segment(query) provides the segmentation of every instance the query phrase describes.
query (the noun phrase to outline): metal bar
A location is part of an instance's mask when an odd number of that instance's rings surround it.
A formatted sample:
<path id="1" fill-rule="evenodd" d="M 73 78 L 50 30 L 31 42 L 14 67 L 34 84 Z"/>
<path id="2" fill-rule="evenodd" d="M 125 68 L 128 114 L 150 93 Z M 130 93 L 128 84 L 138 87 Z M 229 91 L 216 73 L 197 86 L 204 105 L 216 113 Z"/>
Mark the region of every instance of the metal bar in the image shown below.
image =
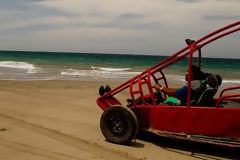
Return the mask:
<path id="1" fill-rule="evenodd" d="M 240 30 L 240 26 L 239 28 L 237 28 L 233 30 L 227 32 L 217 36 L 207 41 L 200 45 L 202 47 L 208 44 L 209 43 L 210 43 L 222 37 L 230 34 Z"/>
<path id="2" fill-rule="evenodd" d="M 144 97 L 142 89 L 141 81 L 142 79 L 142 74 L 139 75 L 138 83 L 139 89 L 141 96 L 142 101 L 144 105 L 146 105 L 145 100 L 143 97 Z"/>
<path id="3" fill-rule="evenodd" d="M 187 101 L 187 105 L 189 109 L 190 106 L 191 92 L 191 84 L 192 76 L 191 72 L 192 68 L 192 59 L 193 51 L 195 44 L 194 42 L 193 44 L 191 44 L 190 52 L 189 56 L 189 60 L 188 75 L 188 90 Z"/>
<path id="4" fill-rule="evenodd" d="M 236 26 L 240 24 L 240 21 L 239 21 L 235 23 L 234 23 L 220 29 L 205 36 L 193 43 L 197 44 L 214 35 L 219 33 L 232 27 Z M 152 67 L 151 66 L 151 70 L 163 64 L 173 58 L 190 48 L 190 46 L 188 46 L 184 48 L 178 52 L 169 57 L 157 64 Z M 237 31 L 240 30 L 240 28 L 236 28 L 238 29 L 235 29 L 224 34 L 218 36 L 200 45 L 201 47 L 204 46 L 209 43 L 217 39 L 221 38 L 221 37 Z M 115 90 L 122 87 L 123 86 L 130 82 L 131 80 L 128 81 L 118 87 L 113 90 Z M 137 78 L 139 76 L 135 76 L 133 79 Z M 147 72 L 147 70 L 143 72 L 143 74 Z M 168 64 L 170 64 L 169 62 Z"/>
<path id="5" fill-rule="evenodd" d="M 163 69 L 172 63 L 173 63 L 181 59 L 187 55 L 188 54 L 190 53 L 188 52 L 182 55 L 167 63 L 162 66 L 161 69 Z"/>
<path id="6" fill-rule="evenodd" d="M 240 86 L 235 86 L 237 87 L 232 87 L 223 89 L 220 94 L 219 97 L 219 98 L 222 97 L 223 93 L 226 91 L 237 89 L 240 89 Z"/>
<path id="7" fill-rule="evenodd" d="M 200 68 L 201 64 L 201 47 L 202 47 L 222 37 L 232 33 L 240 30 L 240 27 L 236 28 L 221 34 L 214 37 L 215 35 L 227 30 L 240 24 L 240 21 L 234 23 L 219 29 L 201 38 L 192 44 L 188 46 L 177 52 L 171 56 L 158 63 L 152 67 L 149 69 L 151 69 L 151 73 L 153 73 L 166 67 L 172 63 L 173 63 L 181 59 L 187 55 L 190 54 L 191 63 L 190 61 L 188 65 L 192 64 L 192 60 L 193 52 L 197 49 L 199 49 L 199 59 L 198 64 Z M 140 75 L 138 75 L 124 83 L 110 91 L 108 94 L 105 94 L 99 98 L 109 95 L 114 95 L 129 87 L 129 86 L 134 84 L 139 81 L 138 80 Z M 148 73 L 148 70 L 145 71 L 140 74 L 145 76 L 142 77 L 146 77 L 148 75 L 143 75 Z M 188 50 L 189 49 L 191 50 L 185 53 L 184 52 Z M 200 43 L 201 42 L 203 42 L 203 43 L 199 45 L 196 45 Z M 188 101 L 189 101 L 190 98 L 188 96 Z M 203 41 L 208 40 L 205 42 L 204 43 Z M 211 39 L 207 40 L 208 38 L 209 38 Z M 195 48 L 192 46 L 196 46 Z M 189 105 L 190 102 L 188 102 L 188 104 Z M 210 37 L 213 37 L 214 38 L 210 38 Z"/>
<path id="8" fill-rule="evenodd" d="M 227 98 L 236 97 L 240 97 L 240 94 L 228 94 L 230 95 L 226 95 L 219 98 L 216 104 L 216 108 L 219 108 L 219 105 L 222 100 Z"/>
<path id="9" fill-rule="evenodd" d="M 161 74 L 164 80 L 165 86 L 167 88 L 168 88 L 168 84 L 164 73 L 160 70 L 159 71 Z"/>
<path id="10" fill-rule="evenodd" d="M 149 91 L 150 92 L 153 104 L 153 105 L 157 105 L 156 104 L 153 91 L 151 85 L 151 78 L 150 80 L 151 76 L 150 78 L 151 73 L 151 69 L 149 69 L 148 72 L 148 81 L 147 79 L 148 82 L 147 83 Z"/>
<path id="11" fill-rule="evenodd" d="M 152 70 L 157 67 L 163 64 L 173 58 L 177 56 L 185 51 L 191 47 L 189 46 L 186 47 L 178 52 L 169 57 L 157 64 L 152 67 L 151 66 L 151 70 Z M 146 71 L 145 70 L 145 72 L 146 72 Z"/>
<path id="12" fill-rule="evenodd" d="M 234 23 L 219 29 L 201 38 L 195 42 L 197 44 L 212 36 L 217 34 L 223 31 L 238 25 L 240 24 L 240 21 Z"/>
<path id="13" fill-rule="evenodd" d="M 130 91 L 130 93 L 134 107 L 136 107 L 136 103 L 133 93 L 133 85 L 134 79 L 132 79 L 132 82 L 131 82 L 129 87 Z"/>
<path id="14" fill-rule="evenodd" d="M 198 66 L 201 70 L 201 48 L 198 48 L 199 53 L 198 51 L 199 55 L 198 53 L 199 56 L 198 57 Z"/>
<path id="15" fill-rule="evenodd" d="M 140 91 L 132 91 L 132 94 L 136 94 L 141 92 Z"/>

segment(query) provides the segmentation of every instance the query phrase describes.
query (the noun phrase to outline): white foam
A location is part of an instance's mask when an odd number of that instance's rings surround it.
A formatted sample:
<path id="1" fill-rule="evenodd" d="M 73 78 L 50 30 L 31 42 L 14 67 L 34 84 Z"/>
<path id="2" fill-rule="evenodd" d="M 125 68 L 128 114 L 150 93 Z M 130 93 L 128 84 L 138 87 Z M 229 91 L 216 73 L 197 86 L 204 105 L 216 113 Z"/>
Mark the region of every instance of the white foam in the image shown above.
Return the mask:
<path id="1" fill-rule="evenodd" d="M 240 80 L 223 80 L 223 83 L 236 83 L 234 84 L 240 83 Z"/>
<path id="2" fill-rule="evenodd" d="M 11 68 L 26 70 L 26 73 L 33 74 L 31 73 L 36 73 L 38 70 L 38 68 L 31 64 L 26 62 L 22 62 L 10 61 L 0 61 L 0 67 Z"/>
<path id="3" fill-rule="evenodd" d="M 79 70 L 73 69 L 69 69 L 65 71 L 62 71 L 61 74 L 62 75 L 77 76 L 84 76 L 90 71 L 86 70 Z"/>
<path id="4" fill-rule="evenodd" d="M 111 68 L 101 67 L 97 67 L 91 66 L 91 69 L 95 69 L 104 71 L 115 72 L 124 71 L 131 70 L 131 68 Z"/>
<path id="5" fill-rule="evenodd" d="M 70 76 L 78 76 L 97 78 L 132 78 L 133 75 L 136 75 L 142 73 L 140 72 L 125 72 L 127 71 L 122 72 L 110 71 L 112 72 L 108 71 L 94 70 L 80 70 L 72 69 L 72 68 L 65 71 L 63 71 L 62 70 L 61 75 Z"/>

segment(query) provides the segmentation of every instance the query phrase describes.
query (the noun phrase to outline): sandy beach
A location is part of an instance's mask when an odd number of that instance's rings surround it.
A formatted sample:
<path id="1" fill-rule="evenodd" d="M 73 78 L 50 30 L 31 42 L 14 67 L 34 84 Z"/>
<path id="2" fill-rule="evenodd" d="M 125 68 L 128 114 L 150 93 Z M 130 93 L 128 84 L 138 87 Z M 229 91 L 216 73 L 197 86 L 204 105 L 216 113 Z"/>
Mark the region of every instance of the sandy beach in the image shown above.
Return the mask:
<path id="1" fill-rule="evenodd" d="M 0 159 L 3 160 L 93 160 L 122 160 L 126 159 L 133 160 L 189 160 L 210 160 L 233 159 L 240 159 L 239 150 L 218 146 L 175 140 L 169 139 L 150 134 L 145 134 L 135 140 L 132 144 L 128 146 L 113 144 L 106 141 L 101 132 L 99 125 L 101 115 L 103 111 L 97 106 L 96 101 L 98 94 L 98 86 L 107 84 L 107 82 L 94 82 L 80 81 L 47 80 L 43 81 L 0 81 Z M 115 87 L 122 82 L 113 82 L 109 85 Z"/>

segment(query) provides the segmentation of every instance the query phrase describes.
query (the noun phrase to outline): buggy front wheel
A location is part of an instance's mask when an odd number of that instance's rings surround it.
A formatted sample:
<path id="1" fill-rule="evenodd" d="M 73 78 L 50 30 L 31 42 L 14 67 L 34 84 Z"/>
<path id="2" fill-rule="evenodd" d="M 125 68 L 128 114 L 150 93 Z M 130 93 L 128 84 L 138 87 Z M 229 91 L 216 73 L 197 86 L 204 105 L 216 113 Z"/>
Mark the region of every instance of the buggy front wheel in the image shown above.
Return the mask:
<path id="1" fill-rule="evenodd" d="M 132 110 L 126 107 L 120 106 L 112 106 L 105 110 L 101 117 L 100 124 L 100 126 L 102 133 L 107 140 L 113 143 L 120 144 L 129 144 L 135 137 L 138 131 L 138 124 L 136 116 Z"/>

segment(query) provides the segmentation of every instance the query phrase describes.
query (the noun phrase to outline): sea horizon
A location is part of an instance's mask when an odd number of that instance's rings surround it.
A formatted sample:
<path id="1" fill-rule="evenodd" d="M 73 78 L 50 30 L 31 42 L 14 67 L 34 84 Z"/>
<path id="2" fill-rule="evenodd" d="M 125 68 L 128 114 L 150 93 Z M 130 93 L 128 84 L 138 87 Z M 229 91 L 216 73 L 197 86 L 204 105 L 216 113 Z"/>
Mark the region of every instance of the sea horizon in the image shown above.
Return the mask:
<path id="1" fill-rule="evenodd" d="M 113 52 L 85 52 L 69 51 L 46 51 L 42 50 L 44 51 L 36 50 L 0 50 L 0 52 L 24 52 L 28 53 L 26 52 L 41 53 L 50 53 L 51 55 L 51 53 L 55 54 L 53 53 L 62 54 L 97 54 L 102 55 L 100 54 L 105 55 L 122 55 L 139 56 L 157 56 L 168 57 L 175 53 L 176 52 L 173 52 L 169 55 L 164 55 L 152 53 L 129 53 L 121 52 L 123 53 Z M 239 58 L 227 57 L 212 57 L 208 56 L 210 57 L 204 55 L 203 57 L 202 55 L 202 58 L 206 58 L 221 59 L 233 59 L 240 60 L 240 56 Z"/>

